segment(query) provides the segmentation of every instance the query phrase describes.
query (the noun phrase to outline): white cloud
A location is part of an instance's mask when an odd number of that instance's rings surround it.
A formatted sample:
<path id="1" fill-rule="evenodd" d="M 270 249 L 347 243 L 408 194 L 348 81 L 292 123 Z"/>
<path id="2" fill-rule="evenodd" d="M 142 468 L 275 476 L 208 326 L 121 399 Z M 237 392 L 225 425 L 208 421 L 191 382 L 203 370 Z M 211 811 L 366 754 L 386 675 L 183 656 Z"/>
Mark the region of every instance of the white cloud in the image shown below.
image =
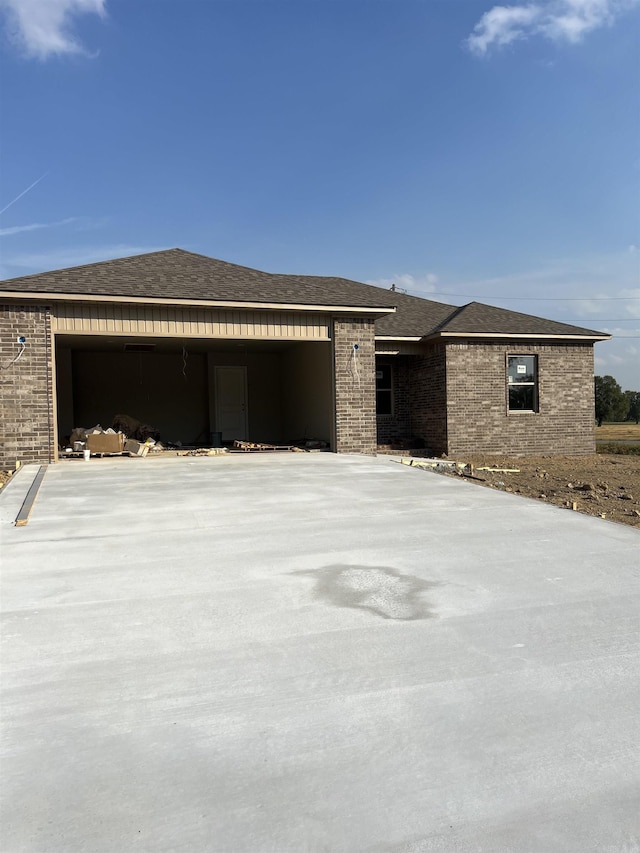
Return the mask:
<path id="1" fill-rule="evenodd" d="M 77 221 L 77 218 L 73 217 L 59 221 L 50 223 L 35 223 L 19 226 L 13 226 L 4 228 L 0 228 L 0 237 L 5 236 L 10 236 L 26 232 L 54 227 L 63 226 L 70 224 Z"/>
<path id="2" fill-rule="evenodd" d="M 382 278 L 374 280 L 366 280 L 368 284 L 386 289 L 390 289 L 394 284 L 398 290 L 419 295 L 435 292 L 438 281 L 438 276 L 433 273 L 427 273 L 421 276 L 415 276 L 406 274 L 397 274 L 390 278 Z"/>
<path id="3" fill-rule="evenodd" d="M 565 40 L 572 44 L 580 41 L 586 33 L 604 26 L 611 24 L 617 11 L 621 9 L 622 4 L 613 0 L 563 0 L 545 19 L 541 26 L 541 32 L 551 39 L 560 41 Z"/>
<path id="4" fill-rule="evenodd" d="M 27 56 L 43 60 L 52 56 L 68 54 L 80 54 L 89 55 L 87 51 L 75 37 L 72 31 L 72 19 L 81 14 L 96 14 L 104 18 L 106 0 L 0 0 L 0 7 L 5 10 L 10 38 L 18 44 Z"/>
<path id="5" fill-rule="evenodd" d="M 534 5 L 521 7 L 495 6 L 483 15 L 466 42 L 470 50 L 477 55 L 484 55 L 492 45 L 503 46 L 509 44 L 516 40 L 525 38 L 539 19 L 541 14 L 541 7 Z"/>
<path id="6" fill-rule="evenodd" d="M 508 6 L 495 6 L 482 16 L 465 43 L 468 49 L 477 56 L 485 56 L 492 48 L 500 47 L 534 36 L 540 36 L 556 42 L 578 43 L 591 31 L 610 25 L 619 14 L 637 4 L 640 0 L 550 0 L 546 3 L 535 2 L 526 5 Z"/>

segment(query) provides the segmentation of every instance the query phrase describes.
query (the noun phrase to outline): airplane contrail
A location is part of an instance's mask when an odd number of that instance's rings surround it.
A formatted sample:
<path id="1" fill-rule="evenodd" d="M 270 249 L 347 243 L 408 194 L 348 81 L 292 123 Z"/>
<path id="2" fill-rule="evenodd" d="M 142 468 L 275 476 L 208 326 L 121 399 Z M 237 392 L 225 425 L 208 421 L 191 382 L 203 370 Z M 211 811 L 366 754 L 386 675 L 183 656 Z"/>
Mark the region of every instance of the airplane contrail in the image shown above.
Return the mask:
<path id="1" fill-rule="evenodd" d="M 21 198 L 32 189 L 47 176 L 48 172 L 46 172 L 23 191 L 18 195 L 1 210 L 0 209 L 0 214 L 4 213 L 8 209 L 17 201 Z"/>

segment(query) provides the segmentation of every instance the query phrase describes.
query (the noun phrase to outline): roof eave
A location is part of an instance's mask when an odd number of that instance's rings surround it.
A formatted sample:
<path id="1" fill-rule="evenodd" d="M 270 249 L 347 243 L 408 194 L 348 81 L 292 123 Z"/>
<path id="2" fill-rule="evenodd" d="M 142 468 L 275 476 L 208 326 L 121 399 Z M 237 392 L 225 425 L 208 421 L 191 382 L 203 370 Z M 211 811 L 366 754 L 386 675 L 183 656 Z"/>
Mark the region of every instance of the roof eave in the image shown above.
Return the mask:
<path id="1" fill-rule="evenodd" d="M 594 332 L 583 334 L 573 334 L 567 333 L 563 334 L 543 333 L 526 333 L 458 332 L 439 331 L 424 336 L 421 340 L 425 341 L 429 340 L 445 338 L 463 338 L 513 340 L 572 340 L 595 341 L 602 341 L 611 339 L 611 335 Z"/>
<path id="2" fill-rule="evenodd" d="M 376 341 L 390 341 L 413 342 L 420 342 L 424 338 L 421 336 L 412 336 L 390 335 L 377 335 L 376 333 L 375 338 Z"/>
<path id="3" fill-rule="evenodd" d="M 0 298 L 45 302 L 75 301 L 155 305 L 190 307 L 203 307 L 242 310 L 282 310 L 312 312 L 362 314 L 380 316 L 396 313 L 396 307 L 364 306 L 275 302 L 262 302 L 219 300 L 181 299 L 157 297 L 143 297 L 115 295 L 39 292 L 30 291 L 26 292 L 0 290 Z"/>

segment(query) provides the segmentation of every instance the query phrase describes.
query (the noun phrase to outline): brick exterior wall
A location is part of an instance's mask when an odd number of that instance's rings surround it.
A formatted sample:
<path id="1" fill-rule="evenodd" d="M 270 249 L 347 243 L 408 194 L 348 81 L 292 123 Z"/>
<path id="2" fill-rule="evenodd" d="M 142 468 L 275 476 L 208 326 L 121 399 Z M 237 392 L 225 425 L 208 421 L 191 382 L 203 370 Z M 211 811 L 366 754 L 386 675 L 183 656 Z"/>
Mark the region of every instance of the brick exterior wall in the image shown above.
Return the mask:
<path id="1" fill-rule="evenodd" d="M 376 450 L 375 348 L 374 343 L 374 321 L 369 319 L 334 319 L 333 340 L 335 392 L 336 452 L 375 454 Z M 359 345 L 355 361 L 353 355 L 353 344 Z"/>
<path id="2" fill-rule="evenodd" d="M 446 377 L 447 371 L 446 352 L 444 344 L 437 343 L 427 348 L 423 356 L 409 356 L 410 364 L 410 392 L 411 422 L 413 434 L 424 440 L 425 444 L 434 454 L 439 455 L 447 452 L 447 416 Z"/>
<path id="3" fill-rule="evenodd" d="M 13 468 L 17 462 L 49 462 L 55 458 L 54 430 L 53 414 L 54 410 L 52 372 L 52 341 L 50 312 L 46 306 L 36 305 L 2 304 L 0 308 L 0 416 L 0 468 Z M 16 340 L 20 334 L 26 338 L 25 352 L 17 362 L 9 364 L 21 352 Z"/>
<path id="4" fill-rule="evenodd" d="M 410 394 L 409 380 L 411 358 L 406 356 L 385 357 L 381 356 L 376 359 L 376 365 L 390 364 L 392 373 L 392 415 L 377 415 L 377 444 L 388 444 L 395 439 L 405 439 L 412 436 L 411 427 Z"/>
<path id="5" fill-rule="evenodd" d="M 474 453 L 528 455 L 566 454 L 581 455 L 595 452 L 594 416 L 593 345 L 576 342 L 532 346 L 516 340 L 510 342 L 460 342 L 447 344 L 447 386 L 448 454 Z M 539 411 L 535 413 L 521 412 L 508 412 L 507 355 L 538 355 Z"/>
<path id="6" fill-rule="evenodd" d="M 593 345 L 576 341 L 523 346 L 519 341 L 504 342 L 474 341 L 438 342 L 425 348 L 423 355 L 405 355 L 382 359 L 393 365 L 394 415 L 376 419 L 374 320 L 339 317 L 332 322 L 335 389 L 335 449 L 339 452 L 375 454 L 377 442 L 385 443 L 394 438 L 420 437 L 433 453 L 455 455 L 472 452 L 511 455 L 586 454 L 595 452 L 594 422 Z M 47 462 L 55 459 L 51 316 L 48 306 L 7 302 L 0 305 L 0 427 L 0 468 L 13 468 L 16 462 Z M 508 412 L 506 355 L 538 355 L 539 412 Z M 27 343 L 23 356 L 11 365 L 19 350 L 17 335 L 24 335 Z M 359 344 L 355 363 L 352 345 Z"/>

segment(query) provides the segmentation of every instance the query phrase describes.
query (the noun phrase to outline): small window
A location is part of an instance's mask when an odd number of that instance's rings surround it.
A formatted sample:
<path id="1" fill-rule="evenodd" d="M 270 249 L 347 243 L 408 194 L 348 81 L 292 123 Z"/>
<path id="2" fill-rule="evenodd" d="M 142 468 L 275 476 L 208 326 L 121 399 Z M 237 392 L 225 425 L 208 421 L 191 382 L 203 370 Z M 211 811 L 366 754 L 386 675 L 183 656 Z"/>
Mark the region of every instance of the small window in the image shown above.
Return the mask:
<path id="1" fill-rule="evenodd" d="M 377 415 L 392 415 L 393 408 L 392 368 L 391 364 L 378 364 L 376 368 L 376 407 Z"/>
<path id="2" fill-rule="evenodd" d="M 538 412 L 538 391 L 537 356 L 528 355 L 526 356 L 508 356 L 508 405 L 509 411 L 519 411 Z"/>

